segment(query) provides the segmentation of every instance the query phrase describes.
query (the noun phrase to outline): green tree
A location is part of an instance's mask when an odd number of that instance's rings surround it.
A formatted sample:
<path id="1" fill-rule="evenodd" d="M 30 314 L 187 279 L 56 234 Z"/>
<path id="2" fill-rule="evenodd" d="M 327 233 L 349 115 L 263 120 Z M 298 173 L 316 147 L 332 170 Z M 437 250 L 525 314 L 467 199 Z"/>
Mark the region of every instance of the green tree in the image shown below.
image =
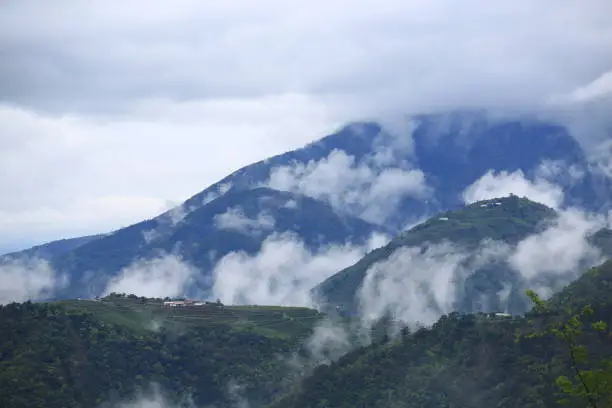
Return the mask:
<path id="1" fill-rule="evenodd" d="M 601 408 L 612 407 L 612 358 L 606 358 L 597 362 L 593 361 L 585 344 L 580 343 L 585 334 L 584 326 L 589 317 L 593 315 L 593 308 L 589 305 L 584 306 L 578 313 L 571 312 L 568 318 L 559 319 L 546 303 L 532 290 L 528 290 L 527 295 L 535 305 L 534 310 L 537 316 L 542 317 L 546 320 L 543 329 L 525 336 L 530 338 L 554 335 L 562 341 L 568 352 L 570 368 L 572 373 L 571 377 L 561 375 L 557 377 L 556 383 L 565 395 L 583 399 L 591 408 Z M 608 329 L 608 325 L 602 320 L 591 322 L 590 326 L 594 332 L 612 339 L 612 334 Z M 570 401 L 566 398 L 559 401 L 561 403 L 566 403 Z"/>

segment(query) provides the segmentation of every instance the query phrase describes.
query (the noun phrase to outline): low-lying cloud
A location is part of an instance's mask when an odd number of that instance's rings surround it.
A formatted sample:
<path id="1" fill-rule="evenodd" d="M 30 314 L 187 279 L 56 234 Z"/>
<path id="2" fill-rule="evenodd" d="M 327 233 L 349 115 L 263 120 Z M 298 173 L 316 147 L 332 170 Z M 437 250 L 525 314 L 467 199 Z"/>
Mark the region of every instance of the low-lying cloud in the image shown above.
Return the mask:
<path id="1" fill-rule="evenodd" d="M 226 304 L 269 304 L 291 306 L 315 306 L 316 302 L 312 299 L 310 291 L 314 286 L 333 274 L 357 261 L 370 250 L 385 243 L 389 238 L 375 233 L 365 246 L 345 245 L 334 245 L 326 246 L 312 252 L 308 250 L 302 241 L 293 234 L 273 234 L 265 240 L 259 253 L 252 255 L 242 252 L 230 253 L 218 261 L 213 271 L 213 296 L 220 298 Z"/>
<path id="2" fill-rule="evenodd" d="M 576 209 L 569 209 L 560 213 L 557 219 L 548 228 L 541 232 L 530 236 L 520 242 L 513 253 L 508 258 L 511 266 L 518 271 L 528 284 L 542 296 L 547 297 L 578 277 L 586 268 L 592 266 L 601 261 L 601 254 L 600 250 L 592 246 L 587 237 L 599 229 L 608 226 L 605 217 L 588 214 Z"/>
<path id="3" fill-rule="evenodd" d="M 341 150 L 335 149 L 326 157 L 317 161 L 311 160 L 307 164 L 297 163 L 291 166 L 281 166 L 272 170 L 268 183 L 269 187 L 279 190 L 295 192 L 326 201 L 339 211 L 347 211 L 373 223 L 383 224 L 393 214 L 402 198 L 407 197 L 422 199 L 428 197 L 431 191 L 426 182 L 425 175 L 421 170 L 413 168 L 380 167 L 380 161 L 386 159 L 376 156 L 357 162 L 356 158 Z"/>
<path id="4" fill-rule="evenodd" d="M 35 300 L 49 296 L 56 290 L 62 287 L 65 283 L 65 279 L 57 274 L 55 272 L 47 260 L 33 258 L 26 259 L 7 259 L 0 262 L 0 304 L 4 304 L 14 302 L 22 302 L 28 300 Z"/>
<path id="5" fill-rule="evenodd" d="M 462 195 L 465 203 L 469 204 L 477 201 L 506 196 L 510 194 L 528 198 L 533 201 L 539 202 L 553 208 L 558 208 L 562 205 L 564 198 L 563 190 L 558 186 L 541 177 L 537 177 L 534 181 L 529 180 L 521 170 L 510 173 L 506 171 L 497 172 L 489 171 L 465 189 Z"/>
<path id="6" fill-rule="evenodd" d="M 214 217 L 215 224 L 218 229 L 233 230 L 245 234 L 249 234 L 258 233 L 264 230 L 270 230 L 274 228 L 275 224 L 275 219 L 269 214 L 263 213 L 259 213 L 255 219 L 249 218 L 240 207 L 231 207 L 225 212 Z"/>
<path id="7" fill-rule="evenodd" d="M 396 251 L 385 261 L 374 264 L 368 271 L 358 295 L 362 320 L 369 326 L 390 312 L 397 318 L 405 322 L 414 323 L 432 324 L 442 315 L 452 311 L 456 295 L 460 282 L 461 264 L 470 254 L 454 248 L 449 244 L 433 246 L 423 253 L 420 248 L 403 248 Z"/>
<path id="8" fill-rule="evenodd" d="M 114 293 L 123 293 L 149 297 L 172 297 L 183 295 L 195 281 L 199 272 L 196 268 L 182 260 L 180 257 L 172 254 L 166 254 L 156 258 L 145 260 L 139 260 L 120 271 L 117 276 L 111 279 L 107 284 L 104 294 Z"/>

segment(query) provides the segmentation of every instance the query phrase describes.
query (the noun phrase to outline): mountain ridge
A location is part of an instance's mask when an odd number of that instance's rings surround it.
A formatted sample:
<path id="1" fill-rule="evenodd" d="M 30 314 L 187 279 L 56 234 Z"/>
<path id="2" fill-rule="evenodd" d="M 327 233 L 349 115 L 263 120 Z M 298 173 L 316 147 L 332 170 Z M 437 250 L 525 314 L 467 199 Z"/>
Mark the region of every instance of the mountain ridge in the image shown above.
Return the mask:
<path id="1" fill-rule="evenodd" d="M 528 300 L 523 294 L 526 283 L 518 271 L 508 263 L 507 251 L 517 246 L 520 241 L 544 231 L 559 216 L 558 212 L 540 203 L 512 195 L 506 197 L 478 201 L 459 210 L 443 212 L 397 236 L 386 245 L 372 251 L 355 263 L 323 281 L 312 290 L 313 295 L 328 309 L 338 308 L 353 315 L 361 306 L 367 282 L 369 288 L 379 288 L 377 273 L 388 264 L 394 269 L 392 275 L 396 285 L 402 285 L 411 279 L 411 270 L 400 271 L 396 268 L 410 268 L 410 260 L 416 257 L 435 257 L 462 254 L 453 268 L 454 273 L 459 274 L 464 267 L 471 271 L 464 280 L 458 281 L 462 288 L 453 309 L 462 312 L 495 311 L 499 292 L 510 288 L 506 306 L 511 313 L 525 313 Z M 609 230 L 600 229 L 588 239 L 605 254 L 609 254 L 612 248 L 607 238 Z M 493 299 L 493 305 L 485 306 L 472 302 L 482 296 Z M 447 266 L 435 264 L 430 266 L 417 261 L 421 268 L 444 268 Z M 485 255 L 491 258 L 484 261 L 480 260 L 490 246 L 494 252 Z M 442 247 L 443 253 L 438 255 L 440 245 L 452 244 L 451 248 Z M 403 257 L 408 262 L 405 266 L 400 261 Z"/>

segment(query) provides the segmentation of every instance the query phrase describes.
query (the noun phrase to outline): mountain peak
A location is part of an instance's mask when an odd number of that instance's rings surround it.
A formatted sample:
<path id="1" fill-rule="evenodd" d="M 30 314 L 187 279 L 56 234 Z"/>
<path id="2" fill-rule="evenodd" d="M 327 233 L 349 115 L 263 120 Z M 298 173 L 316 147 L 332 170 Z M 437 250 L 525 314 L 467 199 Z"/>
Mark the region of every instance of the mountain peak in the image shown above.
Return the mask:
<path id="1" fill-rule="evenodd" d="M 543 226 L 557 214 L 554 210 L 542 204 L 512 195 L 492 199 L 479 201 L 459 209 L 442 213 L 404 232 L 392 240 L 385 246 L 372 251 L 355 264 L 339 272 L 318 285 L 313 291 L 318 297 L 331 304 L 349 305 L 351 309 L 357 306 L 359 293 L 363 285 L 369 270 L 376 265 L 380 265 L 402 254 L 401 249 L 417 248 L 423 253 L 427 253 L 428 247 L 449 243 L 459 248 L 467 254 L 473 252 L 486 240 L 495 241 L 512 246 L 528 236 L 540 231 Z M 493 281 L 502 279 L 509 274 L 500 273 L 490 277 Z M 408 268 L 405 273 L 409 276 L 410 272 L 408 266 L 403 266 Z M 500 281 L 494 287 L 504 286 Z M 461 259 L 468 259 L 467 255 Z"/>

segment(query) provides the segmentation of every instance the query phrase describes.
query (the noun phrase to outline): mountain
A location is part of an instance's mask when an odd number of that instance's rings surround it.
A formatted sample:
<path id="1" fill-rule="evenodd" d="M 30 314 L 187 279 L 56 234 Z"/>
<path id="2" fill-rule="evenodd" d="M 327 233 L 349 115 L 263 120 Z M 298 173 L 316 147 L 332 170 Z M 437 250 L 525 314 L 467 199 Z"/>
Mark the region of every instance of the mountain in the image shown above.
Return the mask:
<path id="1" fill-rule="evenodd" d="M 175 254 L 202 272 L 198 282 L 200 293 L 209 289 L 211 271 L 216 261 L 231 252 L 242 251 L 251 254 L 258 252 L 265 240 L 273 234 L 293 233 L 312 250 L 322 245 L 351 243 L 364 244 L 374 232 L 389 233 L 384 227 L 374 225 L 354 216 L 337 214 L 327 203 L 298 194 L 259 187 L 253 189 L 231 191 L 189 212 L 171 212 L 117 231 L 109 235 L 81 246 L 53 260 L 53 268 L 71 276 L 69 285 L 58 294 L 63 298 L 88 297 L 102 293 L 109 279 L 118 274 L 121 269 L 140 259 L 150 259 L 166 254 Z"/>
<path id="2" fill-rule="evenodd" d="M 10 253 L 0 256 L 0 263 L 4 260 L 24 258 L 38 258 L 46 260 L 51 260 L 75 249 L 81 246 L 100 238 L 104 236 L 102 233 L 97 235 L 94 235 L 67 239 L 63 239 L 36 246 L 25 250 Z"/>
<path id="3" fill-rule="evenodd" d="M 488 172 L 522 172 L 529 181 L 542 178 L 558 185 L 564 192 L 564 204 L 599 212 L 611 208 L 609 197 L 612 187 L 607 177 L 594 171 L 581 146 L 564 126 L 530 117 L 495 118 L 485 112 L 456 111 L 441 114 L 414 115 L 399 126 L 388 126 L 375 122 L 357 122 L 349 124 L 338 131 L 300 149 L 278 155 L 242 168 L 188 200 L 187 207 L 229 190 L 250 188 L 254 185 L 272 184 L 281 189 L 296 189 L 312 196 L 332 202 L 327 191 L 310 187 L 309 183 L 321 183 L 320 175 L 324 170 L 347 173 L 347 167 L 360 173 L 366 169 L 375 177 L 385 178 L 390 170 L 421 171 L 429 189 L 425 191 L 414 189 L 412 185 L 399 183 L 395 191 L 383 191 L 389 198 L 398 199 L 396 205 L 390 207 L 390 217 L 381 221 L 386 226 L 400 231 L 406 226 L 439 212 L 463 206 L 462 192 Z M 340 201 L 336 209 L 360 216 L 369 216 L 363 207 L 350 202 Z M 349 177 L 339 191 L 353 192 L 351 182 L 357 186 L 362 179 Z M 292 183 L 286 179 L 297 178 L 300 183 Z M 351 159 L 343 162 L 343 156 Z"/>
<path id="4" fill-rule="evenodd" d="M 176 403 L 190 399 L 198 406 L 233 407 L 238 394 L 258 405 L 268 402 L 283 389 L 282 383 L 291 376 L 288 362 L 276 357 L 294 352 L 321 317 L 316 311 L 303 308 L 257 307 L 236 307 L 213 304 L 189 307 L 163 307 L 161 299 L 111 295 L 98 301 L 69 301 L 49 303 L 15 303 L 0 307 L 0 407 L 9 408 L 39 406 L 60 408 L 110 406 L 136 398 L 155 384 L 167 391 L 166 399 Z"/>
<path id="5" fill-rule="evenodd" d="M 492 407 L 508 408 L 521 407 L 557 407 L 562 395 L 555 381 L 562 374 L 573 380 L 575 374 L 571 367 L 572 361 L 565 343 L 552 336 L 529 338 L 535 327 L 546 325 L 549 317 L 510 317 L 485 314 L 464 314 L 452 313 L 444 316 L 429 329 L 422 328 L 412 333 L 406 329 L 398 339 L 381 341 L 349 353 L 334 363 L 321 366 L 290 393 L 277 401 L 269 408 L 360 407 L 392 407 L 396 408 L 449 407 L 479 408 Z M 581 364 L 580 369 L 606 369 L 601 363 L 602 359 L 611 357 L 609 336 L 595 333 L 588 323 L 600 320 L 612 327 L 612 260 L 589 271 L 552 298 L 549 303 L 554 310 L 565 311 L 572 307 L 576 310 L 589 303 L 595 312 L 584 323 L 584 333 L 576 338 L 589 351 L 587 364 Z M 568 407 L 583 407 L 589 405 L 579 398 L 568 398 Z M 607 407 L 606 400 L 600 400 L 596 406 Z M 563 318 L 565 312 L 558 312 L 558 318 Z M 607 372 L 612 377 L 612 365 Z"/>
<path id="6" fill-rule="evenodd" d="M 506 311 L 517 314 L 524 313 L 529 305 L 523 291 L 530 283 L 521 273 L 510 265 L 508 258 L 519 242 L 552 226 L 558 215 L 553 209 L 527 199 L 511 196 L 477 202 L 460 209 L 439 214 L 401 234 L 382 247 L 374 250 L 357 262 L 325 280 L 313 289 L 313 294 L 330 307 L 340 308 L 346 312 L 357 313 L 366 294 L 364 287 L 384 288 L 377 281 L 387 279 L 396 287 L 404 285 L 405 296 L 421 296 L 429 291 L 434 299 L 437 288 L 427 286 L 447 284 L 459 286 L 449 292 L 444 292 L 445 297 L 454 297 L 448 307 L 460 312 L 485 312 Z M 591 237 L 591 242 L 608 252 L 612 249 L 609 230 L 600 230 Z M 448 275 L 442 276 L 442 281 L 436 282 L 434 274 L 450 271 Z M 432 299 L 426 305 L 427 309 L 434 309 L 440 305 Z M 377 295 L 389 298 L 391 294 L 382 292 Z M 410 292 L 417 284 L 416 293 Z M 449 310 L 440 310 L 441 315 Z"/>
<path id="7" fill-rule="evenodd" d="M 600 211 L 610 208 L 609 192 L 611 187 L 609 178 L 602 174 L 591 171 L 592 167 L 581 146 L 563 125 L 526 116 L 513 118 L 488 116 L 482 112 L 466 112 L 462 111 L 436 115 L 419 115 L 415 116 L 416 126 L 413 134 L 415 155 L 418 159 L 419 167 L 428 175 L 439 194 L 438 200 L 447 208 L 456 203 L 465 188 L 489 171 L 496 172 L 506 171 L 510 173 L 520 171 L 530 180 L 535 180 L 539 177 L 558 185 L 564 191 L 564 204 L 583 208 L 592 211 Z"/>
<path id="8" fill-rule="evenodd" d="M 530 117 L 495 118 L 484 112 L 457 111 L 443 114 L 417 115 L 401 123 L 354 122 L 343 127 L 336 132 L 306 146 L 245 166 L 193 196 L 180 205 L 152 219 L 137 223 L 53 257 L 54 269 L 68 277 L 69 285 L 58 296 L 67 297 L 99 295 L 109 280 L 129 264 L 169 252 L 194 264 L 202 271 L 194 290 L 205 291 L 210 287 L 210 273 L 213 263 L 229 252 L 244 251 L 254 254 L 270 234 L 293 233 L 311 249 L 332 243 L 360 242 L 375 231 L 393 236 L 434 214 L 463 207 L 465 190 L 488 173 L 510 172 L 535 182 L 555 183 L 563 193 L 561 206 L 574 205 L 592 211 L 610 210 L 610 180 L 597 172 L 578 143 L 563 126 Z M 217 228 L 217 220 L 231 220 L 232 216 L 238 223 L 232 228 Z M 304 203 L 298 212 L 287 208 L 295 202 Z M 275 197 L 264 204 L 262 194 Z"/>

